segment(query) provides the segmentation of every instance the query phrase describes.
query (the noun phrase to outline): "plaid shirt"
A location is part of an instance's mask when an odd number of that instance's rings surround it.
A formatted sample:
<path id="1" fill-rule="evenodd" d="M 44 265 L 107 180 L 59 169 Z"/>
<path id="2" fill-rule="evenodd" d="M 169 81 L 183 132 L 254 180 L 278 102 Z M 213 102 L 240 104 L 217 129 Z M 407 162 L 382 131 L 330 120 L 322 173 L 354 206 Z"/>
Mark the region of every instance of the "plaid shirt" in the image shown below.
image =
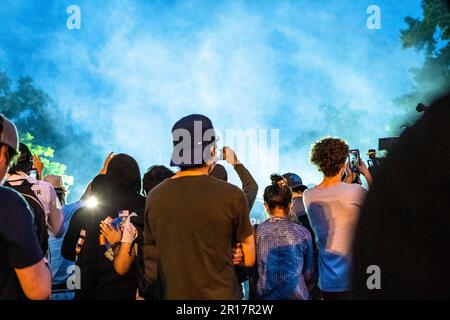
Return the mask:
<path id="1" fill-rule="evenodd" d="M 290 221 L 287 219 L 271 218 L 259 225 L 256 231 L 256 248 L 258 275 L 259 275 L 256 292 L 258 299 L 265 300 L 309 300 L 309 293 L 304 278 L 305 273 L 313 274 L 313 248 L 311 235 L 307 229 Z"/>

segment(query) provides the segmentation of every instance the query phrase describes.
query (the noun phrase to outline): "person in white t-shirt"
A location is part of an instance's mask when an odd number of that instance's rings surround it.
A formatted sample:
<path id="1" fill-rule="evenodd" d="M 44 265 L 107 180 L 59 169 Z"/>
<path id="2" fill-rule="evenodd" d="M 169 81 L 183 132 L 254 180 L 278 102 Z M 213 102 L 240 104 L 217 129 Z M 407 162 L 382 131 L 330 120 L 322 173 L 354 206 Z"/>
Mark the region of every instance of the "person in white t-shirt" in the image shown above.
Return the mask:
<path id="1" fill-rule="evenodd" d="M 39 173 L 37 172 L 35 177 L 31 176 L 34 167 L 40 167 L 32 162 L 39 164 L 39 158 L 32 155 L 30 149 L 25 144 L 21 143 L 19 144 L 20 156 L 17 163 L 10 169 L 7 179 L 8 185 L 15 186 L 21 185 L 25 181 L 33 185 L 31 188 L 35 195 L 42 205 L 46 215 L 46 219 L 49 235 L 58 238 L 64 233 L 63 220 L 63 216 L 61 210 L 61 206 L 56 193 L 52 185 L 46 181 L 40 180 Z"/>
<path id="2" fill-rule="evenodd" d="M 354 231 L 359 218 L 359 214 L 366 192 L 360 184 L 350 183 L 355 180 L 348 167 L 349 147 L 345 141 L 335 138 L 325 138 L 315 143 L 311 151 L 311 161 L 323 173 L 323 181 L 318 185 L 304 191 L 303 199 L 308 218 L 314 232 L 319 254 L 319 278 L 318 285 L 321 291 L 322 300 L 338 300 L 350 298 L 351 282 L 350 272 L 351 268 L 351 249 Z M 358 170 L 366 179 L 370 186 L 372 178 L 364 162 L 360 161 Z M 346 179 L 342 181 L 345 175 Z"/>

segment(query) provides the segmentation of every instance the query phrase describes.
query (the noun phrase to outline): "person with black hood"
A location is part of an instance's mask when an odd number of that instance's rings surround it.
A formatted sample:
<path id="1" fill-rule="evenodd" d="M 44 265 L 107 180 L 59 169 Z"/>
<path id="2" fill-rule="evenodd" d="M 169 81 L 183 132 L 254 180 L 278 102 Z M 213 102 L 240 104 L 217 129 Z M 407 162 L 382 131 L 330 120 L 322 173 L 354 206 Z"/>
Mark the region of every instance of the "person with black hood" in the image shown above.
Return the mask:
<path id="1" fill-rule="evenodd" d="M 77 257 L 76 251 L 77 243 L 80 237 L 80 232 L 84 233 L 85 232 L 86 224 L 91 210 L 82 210 L 83 208 L 94 209 L 98 203 L 103 202 L 106 190 L 106 177 L 103 173 L 98 175 L 89 183 L 80 199 L 81 205 L 74 213 L 71 219 L 61 247 L 61 253 L 62 257 L 71 261 L 75 261 Z"/>
<path id="2" fill-rule="evenodd" d="M 450 175 L 450 94 L 435 101 L 415 124 L 404 131 L 396 144 L 375 174 L 375 179 L 362 208 L 354 239 L 353 250 L 353 299 L 449 299 L 450 293 Z"/>
<path id="3" fill-rule="evenodd" d="M 125 154 L 118 154 L 113 157 L 108 166 L 105 177 L 106 193 L 94 208 L 81 208 L 81 214 L 85 217 L 84 242 L 82 247 L 77 253 L 76 264 L 80 269 L 81 275 L 81 289 L 76 291 L 76 300 L 131 300 L 135 299 L 137 288 L 137 280 L 134 268 L 122 276 L 115 272 L 113 264 L 113 253 L 115 248 L 104 239 L 100 232 L 100 225 L 103 220 L 118 221 L 117 228 L 121 228 L 122 219 L 133 212 L 140 216 L 144 215 L 145 199 L 141 194 L 141 181 L 139 168 L 137 162 L 131 157 Z"/>

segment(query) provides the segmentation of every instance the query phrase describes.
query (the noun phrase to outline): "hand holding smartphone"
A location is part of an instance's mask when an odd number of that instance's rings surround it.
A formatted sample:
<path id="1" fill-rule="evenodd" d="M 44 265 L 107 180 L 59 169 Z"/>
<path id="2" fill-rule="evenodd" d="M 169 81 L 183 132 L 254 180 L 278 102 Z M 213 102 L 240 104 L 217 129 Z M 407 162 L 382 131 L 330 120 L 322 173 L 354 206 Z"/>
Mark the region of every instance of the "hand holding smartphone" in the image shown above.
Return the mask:
<path id="1" fill-rule="evenodd" d="M 351 149 L 353 150 L 349 150 L 349 160 L 350 168 L 352 172 L 359 173 L 359 168 L 361 160 L 360 156 L 360 152 L 359 149 Z"/>

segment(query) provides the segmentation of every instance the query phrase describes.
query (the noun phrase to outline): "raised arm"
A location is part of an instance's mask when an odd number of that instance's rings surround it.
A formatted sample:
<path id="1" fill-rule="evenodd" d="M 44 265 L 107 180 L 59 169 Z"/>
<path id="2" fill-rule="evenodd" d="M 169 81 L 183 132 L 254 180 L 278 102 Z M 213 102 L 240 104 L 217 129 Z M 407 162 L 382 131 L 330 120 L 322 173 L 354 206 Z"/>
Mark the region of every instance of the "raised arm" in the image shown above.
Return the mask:
<path id="1" fill-rule="evenodd" d="M 229 147 L 225 147 L 225 160 L 230 164 L 231 164 L 238 175 L 242 183 L 242 189 L 248 201 L 249 209 L 251 210 L 257 196 L 258 190 L 258 186 L 255 180 L 251 174 L 244 165 L 240 163 L 234 151 Z"/>

